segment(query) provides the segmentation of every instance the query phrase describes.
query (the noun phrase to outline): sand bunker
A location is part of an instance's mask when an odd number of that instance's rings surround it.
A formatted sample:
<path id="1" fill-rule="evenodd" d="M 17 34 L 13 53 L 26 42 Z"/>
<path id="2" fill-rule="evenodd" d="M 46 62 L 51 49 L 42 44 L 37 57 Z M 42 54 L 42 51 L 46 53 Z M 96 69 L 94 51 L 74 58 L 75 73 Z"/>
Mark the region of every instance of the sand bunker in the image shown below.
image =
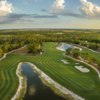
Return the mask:
<path id="1" fill-rule="evenodd" d="M 82 48 L 74 46 L 74 49 L 79 49 L 79 51 L 82 51 Z"/>
<path id="2" fill-rule="evenodd" d="M 81 63 L 74 63 L 78 65 L 79 64 Z"/>
<path id="3" fill-rule="evenodd" d="M 75 66 L 75 68 L 84 73 L 86 73 L 90 71 L 88 68 L 84 68 L 83 66 Z"/>
<path id="4" fill-rule="evenodd" d="M 67 61 L 63 59 L 64 60 L 60 60 L 65 64 L 69 64 L 69 62 L 67 62 Z"/>
<path id="5" fill-rule="evenodd" d="M 73 47 L 74 46 L 67 44 L 63 43 L 59 46 L 55 48 L 62 51 L 66 51 L 68 49 Z"/>
<path id="6" fill-rule="evenodd" d="M 61 45 L 55 48 L 62 51 L 65 51 L 70 48 L 79 49 L 81 52 L 82 50 L 82 48 L 68 44 L 64 43 L 61 43 L 63 44 L 59 44 Z"/>

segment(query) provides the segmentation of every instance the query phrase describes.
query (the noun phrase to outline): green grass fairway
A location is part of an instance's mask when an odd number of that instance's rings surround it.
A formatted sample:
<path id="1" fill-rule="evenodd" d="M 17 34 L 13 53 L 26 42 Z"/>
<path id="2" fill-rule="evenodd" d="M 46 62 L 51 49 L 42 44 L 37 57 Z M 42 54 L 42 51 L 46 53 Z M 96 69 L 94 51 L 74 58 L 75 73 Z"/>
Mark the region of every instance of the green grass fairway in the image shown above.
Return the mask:
<path id="1" fill-rule="evenodd" d="M 91 70 L 90 71 L 89 73 L 83 73 L 74 68 L 76 61 L 73 60 L 69 58 L 65 58 L 63 55 L 63 52 L 56 50 L 56 43 L 45 43 L 44 46 L 44 51 L 43 55 L 33 56 L 28 56 L 15 54 L 11 54 L 7 56 L 7 58 L 1 61 L 0 62 L 0 100 L 10 100 L 10 99 L 15 93 L 17 89 L 18 85 L 18 79 L 16 75 L 16 68 L 19 62 L 23 62 L 21 61 L 27 62 L 31 62 L 35 64 L 39 68 L 43 71 L 53 79 L 67 88 L 71 90 L 77 94 L 81 96 L 87 100 L 100 100 L 100 80 L 97 74 L 93 69 L 88 66 L 84 64 L 80 63 L 80 65 L 82 65 L 87 68 Z M 68 59 L 66 60 L 70 62 L 71 63 L 67 65 L 60 61 L 63 59 Z"/>

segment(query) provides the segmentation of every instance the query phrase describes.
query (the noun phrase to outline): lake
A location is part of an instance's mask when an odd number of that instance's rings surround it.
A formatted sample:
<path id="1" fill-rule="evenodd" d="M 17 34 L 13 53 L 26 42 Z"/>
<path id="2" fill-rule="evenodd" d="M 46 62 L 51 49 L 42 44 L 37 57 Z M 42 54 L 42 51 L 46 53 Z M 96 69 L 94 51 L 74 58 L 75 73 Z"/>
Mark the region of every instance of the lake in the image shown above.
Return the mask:
<path id="1" fill-rule="evenodd" d="M 66 100 L 64 98 L 54 93 L 48 86 L 44 85 L 39 77 L 39 75 L 35 72 L 33 70 L 29 64 L 25 63 L 23 63 L 22 68 L 22 73 L 26 76 L 27 80 L 27 88 L 26 93 L 23 99 L 24 100 Z"/>

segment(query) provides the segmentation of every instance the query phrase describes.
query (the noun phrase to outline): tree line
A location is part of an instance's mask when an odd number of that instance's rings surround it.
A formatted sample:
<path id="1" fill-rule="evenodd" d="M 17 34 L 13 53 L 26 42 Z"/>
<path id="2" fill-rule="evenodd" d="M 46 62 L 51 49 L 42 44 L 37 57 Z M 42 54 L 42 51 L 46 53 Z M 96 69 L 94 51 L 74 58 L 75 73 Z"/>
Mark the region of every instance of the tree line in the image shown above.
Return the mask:
<path id="1" fill-rule="evenodd" d="M 86 31 L 76 30 L 3 30 L 5 31 L 0 31 L 0 56 L 1 56 L 6 52 L 8 52 L 14 49 L 21 47 L 25 45 L 29 45 L 28 48 L 29 50 L 30 48 L 29 52 L 32 52 L 33 49 L 33 52 L 36 52 L 37 49 L 37 51 L 41 51 L 43 50 L 38 50 L 39 47 L 38 48 L 37 44 L 40 46 L 44 42 L 64 42 L 76 44 L 83 46 L 85 46 L 94 50 L 100 50 L 100 33 L 98 32 L 92 31 L 88 31 L 88 34 L 86 29 Z M 39 49 L 42 49 L 42 45 L 41 48 Z"/>

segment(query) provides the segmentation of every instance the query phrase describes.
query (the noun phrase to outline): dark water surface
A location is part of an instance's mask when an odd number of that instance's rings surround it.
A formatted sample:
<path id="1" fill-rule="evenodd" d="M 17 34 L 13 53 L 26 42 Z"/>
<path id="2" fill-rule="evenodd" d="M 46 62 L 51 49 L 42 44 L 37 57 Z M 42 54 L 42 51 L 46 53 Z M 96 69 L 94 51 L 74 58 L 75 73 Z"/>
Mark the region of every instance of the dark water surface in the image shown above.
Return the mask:
<path id="1" fill-rule="evenodd" d="M 27 80 L 27 90 L 24 98 L 22 99 L 25 100 L 65 100 L 65 99 L 61 97 L 56 94 L 48 87 L 43 84 L 37 73 L 35 73 L 29 64 L 24 63 L 22 66 L 22 73 L 26 76 Z"/>

